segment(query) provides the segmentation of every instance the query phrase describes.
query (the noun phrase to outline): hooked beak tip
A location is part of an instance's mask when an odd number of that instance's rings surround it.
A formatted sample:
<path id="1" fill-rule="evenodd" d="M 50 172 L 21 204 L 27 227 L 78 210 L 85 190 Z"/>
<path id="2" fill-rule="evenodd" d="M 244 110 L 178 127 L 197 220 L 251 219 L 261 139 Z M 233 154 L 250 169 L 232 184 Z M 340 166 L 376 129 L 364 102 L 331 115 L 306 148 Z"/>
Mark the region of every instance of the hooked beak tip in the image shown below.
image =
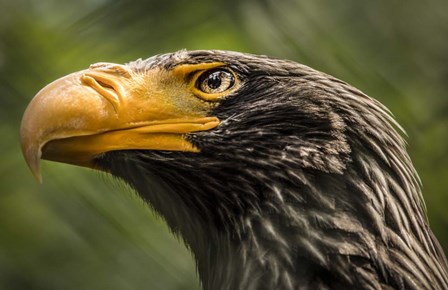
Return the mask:
<path id="1" fill-rule="evenodd" d="M 42 178 L 40 170 L 40 161 L 41 151 L 39 150 L 30 150 L 28 149 L 26 153 L 25 151 L 24 157 L 25 155 L 25 160 L 33 175 L 38 183 L 42 184 Z"/>

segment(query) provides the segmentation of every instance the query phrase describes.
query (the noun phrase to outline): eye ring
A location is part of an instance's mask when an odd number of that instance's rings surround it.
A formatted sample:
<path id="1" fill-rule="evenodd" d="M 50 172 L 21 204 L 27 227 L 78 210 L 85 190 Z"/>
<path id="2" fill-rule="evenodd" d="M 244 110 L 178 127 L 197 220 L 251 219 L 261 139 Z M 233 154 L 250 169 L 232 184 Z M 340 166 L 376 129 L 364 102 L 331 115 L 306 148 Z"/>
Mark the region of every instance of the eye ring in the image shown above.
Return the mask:
<path id="1" fill-rule="evenodd" d="M 200 75 L 197 80 L 196 84 L 196 88 L 202 92 L 208 94 L 215 94 L 222 93 L 232 88 L 235 84 L 235 78 L 233 74 L 225 69 L 220 68 L 216 69 L 213 69 L 205 72 Z"/>

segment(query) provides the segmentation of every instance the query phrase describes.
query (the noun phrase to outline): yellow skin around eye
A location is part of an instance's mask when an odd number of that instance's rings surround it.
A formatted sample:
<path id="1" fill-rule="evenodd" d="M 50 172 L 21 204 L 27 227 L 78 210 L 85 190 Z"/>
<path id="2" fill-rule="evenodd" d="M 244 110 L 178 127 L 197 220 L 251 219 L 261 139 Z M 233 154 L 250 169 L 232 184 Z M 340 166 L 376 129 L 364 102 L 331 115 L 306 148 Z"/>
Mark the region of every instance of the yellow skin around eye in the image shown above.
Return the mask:
<path id="1" fill-rule="evenodd" d="M 180 65 L 173 70 L 173 74 L 176 75 L 187 76 L 185 75 L 194 74 L 189 80 L 188 86 L 193 94 L 199 98 L 208 101 L 214 102 L 218 101 L 222 99 L 239 88 L 241 84 L 241 82 L 237 76 L 232 70 L 227 67 L 225 63 L 217 62 L 212 63 L 192 64 Z M 202 91 L 202 88 L 198 88 L 197 85 L 198 79 L 205 73 L 210 70 L 218 69 L 223 68 L 229 73 L 233 75 L 234 79 L 234 84 L 229 89 L 218 92 L 211 92 L 209 93 Z"/>

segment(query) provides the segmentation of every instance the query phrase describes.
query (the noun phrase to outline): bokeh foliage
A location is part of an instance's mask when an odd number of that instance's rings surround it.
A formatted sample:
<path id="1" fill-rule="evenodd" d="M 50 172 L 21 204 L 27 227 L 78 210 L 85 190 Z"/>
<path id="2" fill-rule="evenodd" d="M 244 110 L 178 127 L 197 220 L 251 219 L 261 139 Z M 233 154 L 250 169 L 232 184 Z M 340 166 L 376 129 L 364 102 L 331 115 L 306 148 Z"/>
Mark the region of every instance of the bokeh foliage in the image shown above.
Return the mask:
<path id="1" fill-rule="evenodd" d="M 213 1 L 139 1 L 97 0 L 93 1 L 21 0 L 12 1 L 0 0 L 0 151 L 0 289 L 199 289 L 192 258 L 181 242 L 170 234 L 163 222 L 127 187 L 104 174 L 67 165 L 42 162 L 44 185 L 36 184 L 22 159 L 18 138 L 20 120 L 27 103 L 37 91 L 50 81 L 99 61 L 120 63 L 180 49 L 229 49 L 293 59 L 345 80 L 387 105 L 408 133 L 409 151 L 423 182 L 423 189 L 431 225 L 446 251 L 448 247 L 448 147 L 448 0 L 373 1 L 353 0 L 345 1 L 317 0 Z"/>

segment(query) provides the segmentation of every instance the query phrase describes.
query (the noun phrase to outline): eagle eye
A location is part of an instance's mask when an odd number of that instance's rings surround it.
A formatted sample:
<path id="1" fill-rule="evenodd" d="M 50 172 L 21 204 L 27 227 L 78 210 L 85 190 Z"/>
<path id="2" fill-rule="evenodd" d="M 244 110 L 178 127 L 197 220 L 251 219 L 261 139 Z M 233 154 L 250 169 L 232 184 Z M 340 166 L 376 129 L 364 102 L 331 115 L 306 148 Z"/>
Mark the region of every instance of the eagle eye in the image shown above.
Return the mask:
<path id="1" fill-rule="evenodd" d="M 235 83 L 235 78 L 232 73 L 224 69 L 215 69 L 204 72 L 202 75 L 200 75 L 197 81 L 196 87 L 201 91 L 208 94 L 212 94 L 221 93 L 226 91 L 233 87 Z"/>

